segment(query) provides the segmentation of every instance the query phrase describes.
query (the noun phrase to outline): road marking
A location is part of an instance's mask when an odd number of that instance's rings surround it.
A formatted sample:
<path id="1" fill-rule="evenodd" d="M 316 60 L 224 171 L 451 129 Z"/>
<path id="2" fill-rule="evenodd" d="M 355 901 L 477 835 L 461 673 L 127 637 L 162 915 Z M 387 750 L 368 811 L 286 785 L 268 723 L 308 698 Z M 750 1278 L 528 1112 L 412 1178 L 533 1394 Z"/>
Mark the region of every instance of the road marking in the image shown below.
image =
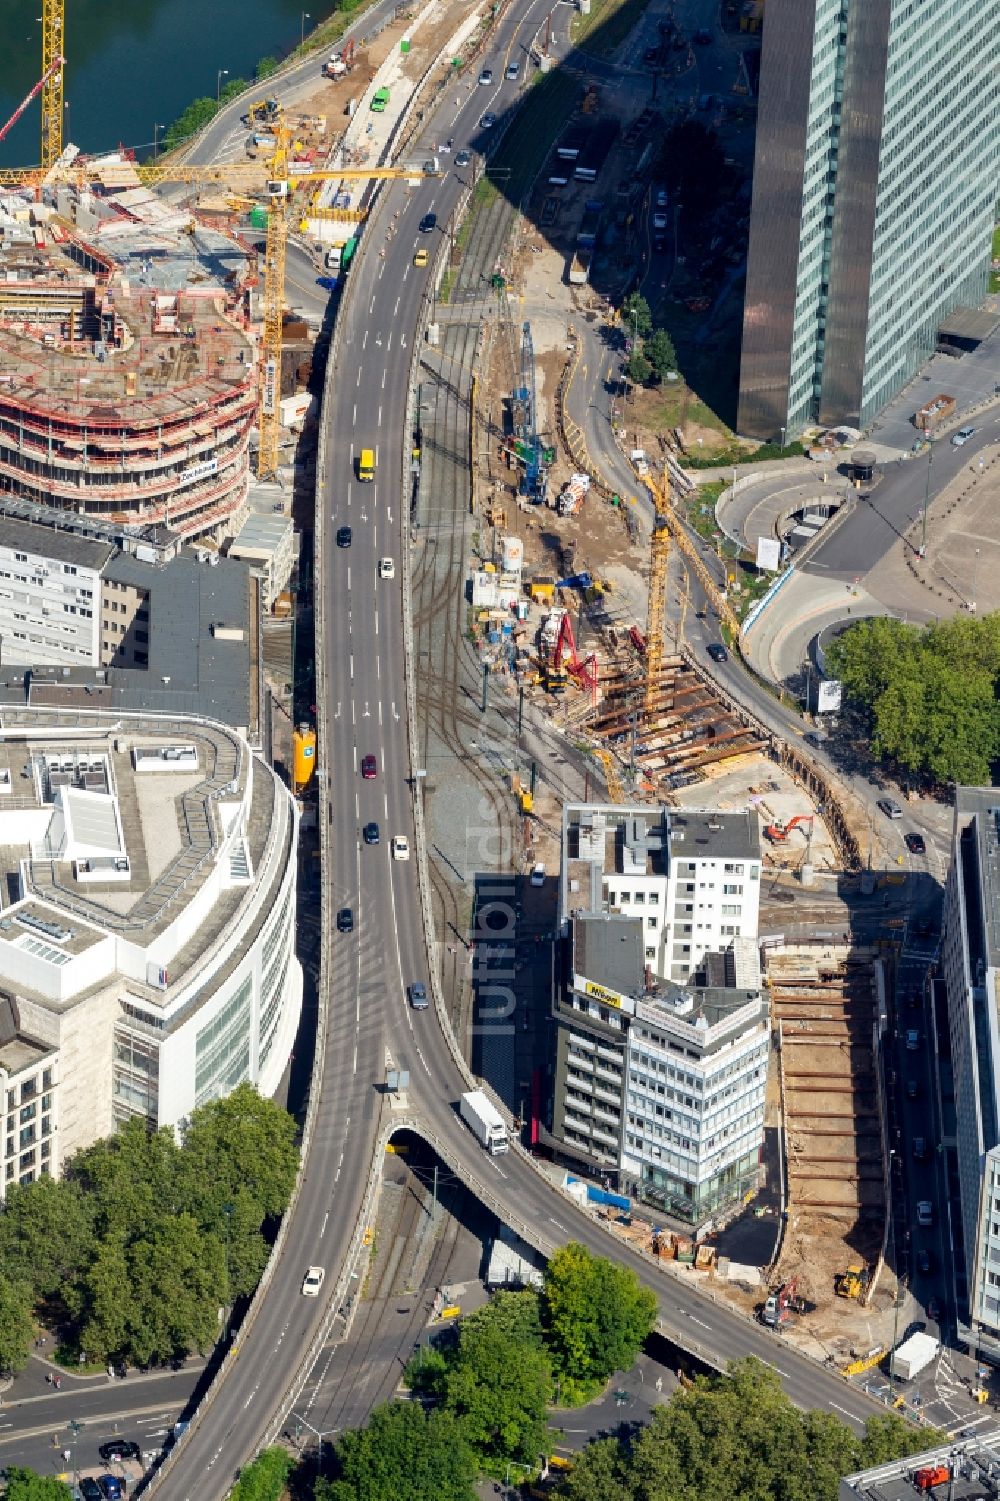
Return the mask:
<path id="1" fill-rule="evenodd" d="M 394 317 L 398 314 L 400 303 L 400 297 L 397 297 L 394 310 Z"/>
<path id="2" fill-rule="evenodd" d="M 361 383 L 362 373 L 362 368 L 360 365 L 358 371 L 357 384 L 358 389 Z"/>
<path id="3" fill-rule="evenodd" d="M 370 712 L 369 705 L 368 701 L 365 701 L 365 705 L 362 717 L 371 717 Z"/>
<path id="4" fill-rule="evenodd" d="M 371 299 L 370 308 L 370 314 L 374 313 L 375 299 L 376 301 L 374 294 Z"/>
<path id="5" fill-rule="evenodd" d="M 380 659 L 377 655 L 376 662 L 377 680 L 381 681 L 380 680 Z"/>
<path id="6" fill-rule="evenodd" d="M 362 345 L 362 350 L 366 349 L 368 337 L 369 331 L 367 327 L 366 328 L 364 334 Z"/>
<path id="7" fill-rule="evenodd" d="M 381 726 L 383 722 L 382 713 L 382 704 L 379 700 L 378 709 L 378 717 L 379 725 Z"/>
<path id="8" fill-rule="evenodd" d="M 382 407 L 380 403 L 378 410 L 378 426 L 381 427 L 382 423 Z"/>
<path id="9" fill-rule="evenodd" d="M 350 659 L 350 680 L 353 681 L 354 677 L 354 661 L 353 654 L 351 654 Z"/>
<path id="10" fill-rule="evenodd" d="M 357 408 L 355 403 L 353 408 L 352 419 L 352 425 L 356 426 L 357 420 Z"/>
<path id="11" fill-rule="evenodd" d="M 692 1314 L 688 1314 L 690 1321 L 707 1330 L 710 1330 L 711 1326 L 707 1323 L 699 1319 Z"/>
<path id="12" fill-rule="evenodd" d="M 557 1229 L 566 1233 L 565 1226 L 552 1217 L 550 1217 L 550 1222 L 555 1225 Z"/>
<path id="13" fill-rule="evenodd" d="M 834 1402 L 830 1401 L 828 1405 L 836 1410 L 853 1422 L 856 1421 L 856 1415 Z"/>
<path id="14" fill-rule="evenodd" d="M 350 565 L 348 565 L 347 572 L 347 590 L 350 591 L 351 585 L 351 578 Z"/>
<path id="15" fill-rule="evenodd" d="M 387 352 L 391 350 L 392 340 L 393 335 L 391 331 L 388 339 Z"/>
<path id="16" fill-rule="evenodd" d="M 378 614 L 376 610 L 375 617 L 375 634 L 377 638 L 379 631 L 378 618 Z"/>
<path id="17" fill-rule="evenodd" d="M 387 375 L 387 371 L 384 369 L 382 379 L 382 389 L 385 389 Z"/>
<path id="18" fill-rule="evenodd" d="M 352 699 L 352 725 L 356 726 L 356 705 Z"/>
<path id="19" fill-rule="evenodd" d="M 329 1217 L 329 1211 L 327 1211 L 324 1216 L 319 1234 L 320 1238 L 324 1235 Z"/>

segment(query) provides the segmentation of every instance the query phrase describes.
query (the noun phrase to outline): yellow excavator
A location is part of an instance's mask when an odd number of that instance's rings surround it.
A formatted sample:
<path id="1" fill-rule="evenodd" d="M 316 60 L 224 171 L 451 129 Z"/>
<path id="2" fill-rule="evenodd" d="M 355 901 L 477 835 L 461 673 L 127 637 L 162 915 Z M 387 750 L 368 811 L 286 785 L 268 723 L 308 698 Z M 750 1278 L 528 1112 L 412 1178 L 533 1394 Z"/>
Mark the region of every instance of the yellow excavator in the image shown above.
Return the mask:
<path id="1" fill-rule="evenodd" d="M 869 1273 L 867 1268 L 860 1260 L 849 1264 L 843 1272 L 838 1273 L 835 1279 L 835 1292 L 837 1296 L 848 1299 L 857 1299 L 868 1289 Z"/>

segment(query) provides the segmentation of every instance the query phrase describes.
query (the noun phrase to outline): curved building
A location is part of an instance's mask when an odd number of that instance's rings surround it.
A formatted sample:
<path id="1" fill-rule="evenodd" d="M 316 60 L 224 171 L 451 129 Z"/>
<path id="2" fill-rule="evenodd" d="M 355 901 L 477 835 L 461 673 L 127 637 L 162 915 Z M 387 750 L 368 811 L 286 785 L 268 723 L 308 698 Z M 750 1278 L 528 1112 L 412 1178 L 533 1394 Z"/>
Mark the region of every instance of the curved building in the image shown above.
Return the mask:
<path id="1" fill-rule="evenodd" d="M 184 537 L 235 535 L 247 514 L 250 432 L 255 416 L 255 352 L 245 330 L 240 291 L 207 284 L 166 291 L 136 282 L 108 254 L 54 222 L 0 243 L 0 489 L 38 503 L 91 515 L 118 524 L 166 524 Z"/>
<path id="2" fill-rule="evenodd" d="M 248 1081 L 268 1096 L 277 1089 L 290 1057 L 301 1011 L 302 975 L 294 950 L 297 808 L 285 786 L 237 733 L 210 721 L 65 711 L 50 715 L 34 710 L 5 711 L 0 737 L 0 854 L 5 902 L 0 912 L 0 1181 L 5 1184 L 59 1171 L 68 1156 L 135 1115 L 155 1126 L 180 1124 L 197 1107 Z"/>

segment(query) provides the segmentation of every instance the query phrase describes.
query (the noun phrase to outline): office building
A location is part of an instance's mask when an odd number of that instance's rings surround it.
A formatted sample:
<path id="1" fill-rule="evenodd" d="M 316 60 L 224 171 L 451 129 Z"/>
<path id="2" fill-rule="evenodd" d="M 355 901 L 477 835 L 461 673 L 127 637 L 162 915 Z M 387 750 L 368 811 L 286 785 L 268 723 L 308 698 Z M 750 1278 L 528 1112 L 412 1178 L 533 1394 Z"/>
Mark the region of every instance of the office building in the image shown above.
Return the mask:
<path id="1" fill-rule="evenodd" d="M 716 814 L 587 805 L 564 809 L 561 902 L 569 953 L 565 985 L 554 999 L 557 1024 L 552 1137 L 561 1152 L 599 1175 L 613 1175 L 620 1186 L 681 1221 L 697 1225 L 728 1207 L 758 1182 L 770 1030 L 755 938 L 761 860 L 757 814 Z"/>
<path id="2" fill-rule="evenodd" d="M 937 1447 L 842 1478 L 837 1501 L 926 1501 L 928 1495 L 952 1501 L 1000 1501 L 1000 1430 L 990 1429 L 975 1435 L 953 1439 Z"/>
<path id="3" fill-rule="evenodd" d="M 948 1205 L 956 1266 L 964 1275 L 965 1307 L 959 1309 L 968 1323 L 969 1336 L 990 1359 L 1000 1360 L 1000 1069 L 997 980 L 1000 963 L 1000 794 L 995 789 L 956 788 L 952 858 L 946 886 L 940 968 L 946 996 L 955 1112 L 954 1150 L 960 1195 Z"/>
<path id="4" fill-rule="evenodd" d="M 912 0 L 769 0 L 765 9 L 738 414 L 739 431 L 763 439 L 789 438 L 813 422 L 865 427 L 937 347 L 939 326 L 954 309 L 979 305 L 986 292 L 1000 157 L 1000 28 L 978 0 L 950 0 L 946 7 Z"/>
<path id="5" fill-rule="evenodd" d="M 239 735 L 220 724 L 80 710 L 76 713 L 6 709 L 0 747 L 0 860 L 4 901 L 0 919 L 0 1186 L 58 1172 L 70 1155 L 136 1115 L 155 1127 L 180 1124 L 197 1107 L 249 1080 L 265 1095 L 275 1092 L 288 1062 L 301 1011 L 302 978 L 294 949 L 297 807 L 284 785 Z"/>

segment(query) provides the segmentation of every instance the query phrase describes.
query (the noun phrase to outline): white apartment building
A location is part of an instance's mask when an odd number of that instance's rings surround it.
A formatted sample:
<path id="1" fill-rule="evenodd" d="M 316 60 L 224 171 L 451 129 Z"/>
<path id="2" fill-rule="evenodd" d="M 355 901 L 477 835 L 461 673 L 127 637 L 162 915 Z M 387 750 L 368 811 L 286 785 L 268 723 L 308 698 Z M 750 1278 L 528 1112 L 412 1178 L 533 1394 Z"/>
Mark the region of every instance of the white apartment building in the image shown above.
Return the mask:
<path id="1" fill-rule="evenodd" d="M 302 977 L 294 949 L 297 811 L 288 790 L 238 734 L 215 722 L 79 711 L 77 718 L 34 710 L 5 711 L 0 746 L 0 1188 L 59 1170 L 69 1156 L 136 1114 L 155 1126 L 178 1125 L 197 1107 L 249 1080 L 264 1094 L 274 1093 L 287 1065 L 301 1013 Z"/>
<path id="2" fill-rule="evenodd" d="M 101 661 L 101 573 L 116 549 L 106 543 L 0 516 L 0 662 L 62 663 L 97 666 Z"/>
<path id="3" fill-rule="evenodd" d="M 560 1149 L 681 1221 L 699 1224 L 743 1195 L 758 1180 L 770 1031 L 755 940 L 761 860 L 757 815 L 700 813 L 588 805 L 566 807 L 563 826 L 562 915 L 570 956 L 565 990 L 556 996 L 557 1039 L 552 1135 Z"/>
<path id="4" fill-rule="evenodd" d="M 950 1042 L 955 1114 L 955 1141 L 944 1140 L 945 1149 L 956 1158 L 960 1198 L 949 1206 L 955 1265 L 964 1272 L 966 1299 L 959 1294 L 959 1308 L 964 1304 L 968 1323 L 967 1338 L 994 1361 L 1000 1360 L 1000 1021 L 998 1017 L 998 971 L 1000 967 L 1000 793 L 995 788 L 956 788 L 952 858 L 946 885 L 940 967 L 945 987 Z"/>

